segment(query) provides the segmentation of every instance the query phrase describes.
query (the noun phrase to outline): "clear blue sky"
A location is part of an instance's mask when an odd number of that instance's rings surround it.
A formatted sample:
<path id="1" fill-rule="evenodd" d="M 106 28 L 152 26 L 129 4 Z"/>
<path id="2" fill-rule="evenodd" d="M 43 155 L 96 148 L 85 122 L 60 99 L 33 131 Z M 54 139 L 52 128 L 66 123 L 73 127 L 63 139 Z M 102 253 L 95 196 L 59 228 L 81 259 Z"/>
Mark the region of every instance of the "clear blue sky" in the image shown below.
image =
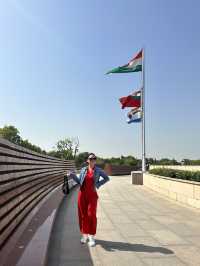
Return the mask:
<path id="1" fill-rule="evenodd" d="M 114 67 L 124 64 L 144 45 L 146 49 L 146 143 L 147 157 L 194 158 L 200 158 L 200 73 L 200 19 L 199 15 L 200 5 L 199 0 L 187 1 L 134 0 L 116 1 L 76 0 L 72 1 L 50 0 L 7 0 L 0 3 L 0 126 L 7 124 L 15 125 L 20 131 L 23 138 L 28 138 L 31 142 L 48 150 L 52 148 L 58 139 L 78 136 L 80 140 L 80 151 L 94 151 L 100 156 L 110 157 L 130 154 L 141 157 L 140 124 L 126 124 L 126 110 L 121 109 L 118 101 L 119 97 L 127 95 L 141 85 L 141 73 L 104 75 L 104 73 Z"/>

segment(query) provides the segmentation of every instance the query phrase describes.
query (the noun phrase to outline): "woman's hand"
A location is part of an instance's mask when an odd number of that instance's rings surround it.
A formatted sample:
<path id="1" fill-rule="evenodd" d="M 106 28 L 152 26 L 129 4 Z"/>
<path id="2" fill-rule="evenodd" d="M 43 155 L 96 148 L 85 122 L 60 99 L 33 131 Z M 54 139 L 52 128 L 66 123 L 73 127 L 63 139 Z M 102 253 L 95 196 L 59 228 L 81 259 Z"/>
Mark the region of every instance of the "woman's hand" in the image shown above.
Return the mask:
<path id="1" fill-rule="evenodd" d="M 70 176 L 71 175 L 71 171 L 69 170 L 66 171 L 67 176 Z"/>
<path id="2" fill-rule="evenodd" d="M 70 177 L 72 173 L 73 175 L 74 173 L 75 172 L 71 170 L 67 170 L 67 176 Z"/>

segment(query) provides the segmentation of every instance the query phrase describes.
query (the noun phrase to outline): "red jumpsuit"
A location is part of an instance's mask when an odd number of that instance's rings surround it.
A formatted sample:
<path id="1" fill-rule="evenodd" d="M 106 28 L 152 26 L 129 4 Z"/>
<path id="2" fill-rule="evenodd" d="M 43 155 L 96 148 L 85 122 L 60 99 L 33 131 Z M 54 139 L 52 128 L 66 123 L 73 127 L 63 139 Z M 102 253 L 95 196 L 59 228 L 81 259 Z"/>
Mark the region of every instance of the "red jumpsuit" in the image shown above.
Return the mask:
<path id="1" fill-rule="evenodd" d="M 93 174 L 94 176 L 94 172 L 92 169 L 91 171 L 88 169 L 87 173 L 84 179 L 84 181 L 78 193 L 78 207 L 79 227 L 82 234 L 89 234 L 94 235 L 96 234 L 97 220 L 96 213 L 97 207 L 98 195 L 95 188 Z"/>

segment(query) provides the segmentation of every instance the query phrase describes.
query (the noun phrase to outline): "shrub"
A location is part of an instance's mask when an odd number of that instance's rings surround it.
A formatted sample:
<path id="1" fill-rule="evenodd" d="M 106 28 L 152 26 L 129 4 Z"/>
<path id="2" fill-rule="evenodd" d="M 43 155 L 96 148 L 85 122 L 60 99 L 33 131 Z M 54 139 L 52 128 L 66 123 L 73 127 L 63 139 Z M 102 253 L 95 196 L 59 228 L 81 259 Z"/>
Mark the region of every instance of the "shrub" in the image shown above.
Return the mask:
<path id="1" fill-rule="evenodd" d="M 156 168 L 149 170 L 149 173 L 152 174 L 163 176 L 174 178 L 186 180 L 200 182 L 200 171 L 188 171 L 180 170 L 165 168 Z"/>

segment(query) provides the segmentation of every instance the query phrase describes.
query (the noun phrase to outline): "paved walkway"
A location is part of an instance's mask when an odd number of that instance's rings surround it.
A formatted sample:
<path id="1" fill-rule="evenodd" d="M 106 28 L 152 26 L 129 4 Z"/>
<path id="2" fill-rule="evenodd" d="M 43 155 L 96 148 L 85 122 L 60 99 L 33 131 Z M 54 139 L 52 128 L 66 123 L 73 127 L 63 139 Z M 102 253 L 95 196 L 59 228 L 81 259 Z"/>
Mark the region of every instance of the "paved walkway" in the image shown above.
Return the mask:
<path id="1" fill-rule="evenodd" d="M 68 197 L 64 199 L 60 207 L 54 228 L 53 229 L 47 264 L 47 266 L 53 266 L 61 265 L 86 266 L 94 265 L 103 266 L 137 266 L 141 265 L 162 266 L 175 266 L 187 265 L 200 266 L 200 213 L 194 210 L 183 206 L 165 198 L 142 186 L 132 186 L 130 176 L 124 176 L 122 177 L 111 177 L 111 181 L 107 183 L 98 190 L 99 199 L 97 211 L 98 222 L 95 247 L 89 247 L 80 243 L 80 235 L 78 226 L 77 205 L 77 197 L 78 187 L 73 190 Z"/>

